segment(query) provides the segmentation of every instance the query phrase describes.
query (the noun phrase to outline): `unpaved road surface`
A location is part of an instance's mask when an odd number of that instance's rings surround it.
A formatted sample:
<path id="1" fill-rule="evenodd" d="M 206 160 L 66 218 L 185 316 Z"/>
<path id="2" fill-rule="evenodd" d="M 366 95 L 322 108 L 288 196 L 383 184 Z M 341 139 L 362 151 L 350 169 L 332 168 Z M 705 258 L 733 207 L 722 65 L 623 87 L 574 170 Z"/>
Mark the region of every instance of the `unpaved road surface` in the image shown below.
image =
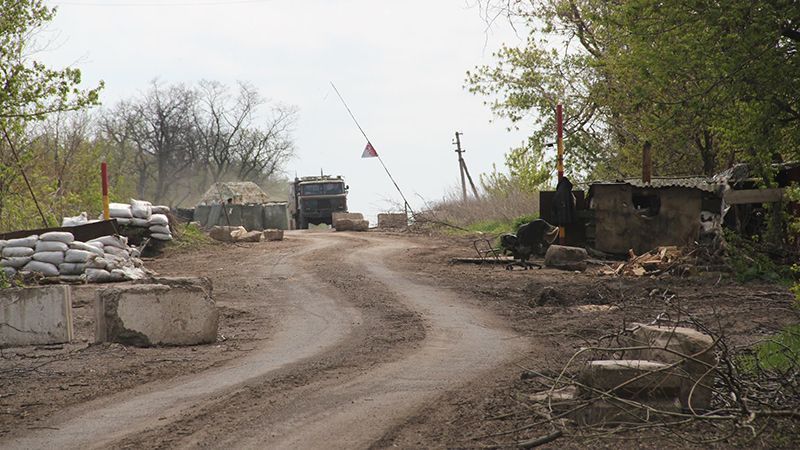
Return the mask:
<path id="1" fill-rule="evenodd" d="M 289 235 L 303 244 L 280 261 L 259 260 L 258 247 L 253 247 L 252 264 L 263 269 L 255 275 L 270 281 L 264 290 L 264 301 L 270 304 L 271 332 L 252 352 L 211 369 L 161 382 L 154 382 L 72 407 L 52 416 L 35 428 L 8 435 L 0 444 L 2 448 L 190 447 L 229 448 L 341 448 L 368 447 L 449 391 L 475 380 L 520 357 L 527 344 L 492 313 L 476 307 L 448 288 L 417 281 L 388 262 L 411 245 L 397 236 L 300 233 Z"/>

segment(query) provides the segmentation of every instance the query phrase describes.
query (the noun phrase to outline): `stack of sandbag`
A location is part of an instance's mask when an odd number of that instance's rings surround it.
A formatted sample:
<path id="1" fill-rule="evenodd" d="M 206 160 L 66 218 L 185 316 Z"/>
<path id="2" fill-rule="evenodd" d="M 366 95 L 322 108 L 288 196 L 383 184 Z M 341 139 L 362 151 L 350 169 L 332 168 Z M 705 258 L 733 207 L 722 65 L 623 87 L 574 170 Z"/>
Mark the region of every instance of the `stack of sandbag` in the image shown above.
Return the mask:
<path id="1" fill-rule="evenodd" d="M 170 213 L 170 208 L 166 206 L 154 206 L 149 202 L 135 199 L 131 199 L 131 204 L 115 203 L 110 203 L 110 213 L 111 217 L 116 219 L 119 224 L 131 227 L 147 228 L 149 236 L 154 239 L 164 241 L 168 241 L 172 240 L 172 235 L 169 226 L 168 214 Z"/>
<path id="2" fill-rule="evenodd" d="M 49 232 L 38 236 L 34 235 L 26 238 L 0 241 L 2 247 L 0 265 L 7 276 L 13 276 L 19 273 L 37 273 L 49 278 L 58 277 L 63 281 L 74 282 L 87 281 L 91 283 L 143 279 L 147 274 L 139 257 L 141 252 L 133 247 L 128 246 L 126 238 L 118 236 L 104 236 L 85 243 L 76 241 L 70 232 Z"/>
<path id="3" fill-rule="evenodd" d="M 23 270 L 23 268 L 33 260 L 33 256 L 35 252 L 35 248 L 38 242 L 38 235 L 33 235 L 28 237 L 8 240 L 2 242 L 2 250 L 0 264 L 6 276 L 12 277 L 19 271 Z"/>
<path id="4" fill-rule="evenodd" d="M 169 226 L 169 220 L 167 215 L 159 213 L 155 214 L 152 214 L 149 220 L 149 229 L 151 238 L 158 240 L 167 241 L 172 240 L 172 235 Z"/>

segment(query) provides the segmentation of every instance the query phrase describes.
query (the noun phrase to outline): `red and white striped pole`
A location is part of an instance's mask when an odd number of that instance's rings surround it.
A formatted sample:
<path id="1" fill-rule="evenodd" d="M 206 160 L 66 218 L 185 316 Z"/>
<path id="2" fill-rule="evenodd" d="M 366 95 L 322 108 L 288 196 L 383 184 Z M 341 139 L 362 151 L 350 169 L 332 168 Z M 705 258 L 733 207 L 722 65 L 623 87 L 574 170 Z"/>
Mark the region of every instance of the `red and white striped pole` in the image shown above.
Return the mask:
<path id="1" fill-rule="evenodd" d="M 103 214 L 104 220 L 110 220 L 109 199 L 108 179 L 107 164 L 106 162 L 102 162 L 101 165 L 102 191 L 103 210 Z"/>
<path id="2" fill-rule="evenodd" d="M 558 103 L 556 110 L 557 134 L 557 165 L 558 181 L 560 182 L 564 176 L 564 167 L 563 158 L 564 154 L 563 133 L 563 106 Z M 564 246 L 566 237 L 565 230 L 565 226 L 559 226 L 559 243 Z"/>

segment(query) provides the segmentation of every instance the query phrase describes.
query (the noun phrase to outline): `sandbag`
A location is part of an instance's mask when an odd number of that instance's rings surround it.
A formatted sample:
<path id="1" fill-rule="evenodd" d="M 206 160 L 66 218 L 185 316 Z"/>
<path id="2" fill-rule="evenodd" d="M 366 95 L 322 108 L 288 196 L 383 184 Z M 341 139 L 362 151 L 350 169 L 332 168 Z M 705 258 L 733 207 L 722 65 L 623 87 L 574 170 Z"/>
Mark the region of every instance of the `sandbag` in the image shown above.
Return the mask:
<path id="1" fill-rule="evenodd" d="M 71 227 L 83 225 L 89 223 L 88 216 L 86 212 L 82 212 L 80 215 L 71 217 L 64 217 L 62 220 L 62 227 Z"/>
<path id="2" fill-rule="evenodd" d="M 33 254 L 33 260 L 36 261 L 48 263 L 54 266 L 58 266 L 60 264 L 64 262 L 64 252 L 38 252 Z"/>
<path id="3" fill-rule="evenodd" d="M 6 240 L 0 240 L 0 250 L 5 247 L 7 246 L 8 241 Z"/>
<path id="4" fill-rule="evenodd" d="M 110 276 L 112 281 L 124 281 L 128 278 L 126 274 L 126 271 L 122 269 L 114 269 L 110 271 Z"/>
<path id="5" fill-rule="evenodd" d="M 10 267 L 2 267 L 0 271 L 4 274 L 6 278 L 11 278 L 15 276 L 17 272 L 16 268 Z"/>
<path id="6" fill-rule="evenodd" d="M 96 241 L 87 241 L 86 244 L 102 250 L 104 249 L 104 245 L 102 242 Z"/>
<path id="7" fill-rule="evenodd" d="M 83 274 L 86 268 L 84 263 L 63 263 L 59 265 L 59 273 L 62 275 L 79 275 Z"/>
<path id="8" fill-rule="evenodd" d="M 91 268 L 94 269 L 106 269 L 108 263 L 106 259 L 102 257 L 94 257 L 96 258 L 91 258 L 86 262 L 85 267 L 87 269 Z"/>
<path id="9" fill-rule="evenodd" d="M 27 247 L 5 247 L 2 251 L 2 256 L 7 258 L 18 257 L 28 257 L 34 255 L 34 249 Z"/>
<path id="10" fill-rule="evenodd" d="M 85 263 L 93 254 L 92 252 L 83 250 L 70 249 L 66 252 L 64 260 L 65 263 Z"/>
<path id="11" fill-rule="evenodd" d="M 104 248 L 105 251 L 107 255 L 109 254 L 124 258 L 126 259 L 130 257 L 130 252 L 126 249 L 121 249 L 117 247 L 111 246 L 109 246 Z"/>
<path id="12" fill-rule="evenodd" d="M 36 260 L 31 261 L 24 266 L 22 270 L 25 271 L 43 274 L 43 275 L 48 276 L 59 276 L 59 271 L 57 266 L 47 262 Z"/>
<path id="13" fill-rule="evenodd" d="M 127 218 L 115 218 L 118 224 L 120 225 L 127 226 L 131 224 L 133 219 Z"/>
<path id="14" fill-rule="evenodd" d="M 169 227 L 160 225 L 153 225 L 149 227 L 149 231 L 152 233 L 169 234 L 171 234 Z"/>
<path id="15" fill-rule="evenodd" d="M 151 226 L 156 225 L 165 226 L 166 228 L 169 224 L 169 221 L 167 216 L 163 214 L 153 214 L 150 218 L 149 223 Z"/>
<path id="16" fill-rule="evenodd" d="M 113 281 L 111 274 L 107 271 L 103 269 L 99 269 L 87 268 L 85 274 L 87 282 L 92 283 L 104 283 Z"/>
<path id="17" fill-rule="evenodd" d="M 120 249 L 127 249 L 127 238 L 119 236 L 102 236 L 104 237 L 96 238 L 86 243 L 93 245 L 94 242 L 99 242 L 103 244 L 103 248 L 110 246 L 116 247 Z"/>
<path id="18" fill-rule="evenodd" d="M 104 256 L 104 250 L 100 247 L 99 247 L 82 242 L 76 241 L 68 245 L 70 249 L 87 251 L 95 254 L 99 256 Z"/>
<path id="19" fill-rule="evenodd" d="M 0 260 L 0 266 L 5 267 L 11 267 L 17 269 L 21 268 L 32 260 L 31 255 L 26 257 L 18 257 L 4 258 Z"/>
<path id="20" fill-rule="evenodd" d="M 160 215 L 165 215 L 170 213 L 171 211 L 170 207 L 162 205 L 153 205 L 151 209 L 153 215 L 159 214 Z"/>
<path id="21" fill-rule="evenodd" d="M 131 199 L 131 210 L 134 218 L 148 219 L 152 216 L 152 205 L 150 202 Z"/>
<path id="22" fill-rule="evenodd" d="M 133 216 L 131 208 L 131 205 L 120 203 L 111 203 L 109 206 L 110 217 L 115 218 L 132 218 Z"/>
<path id="23" fill-rule="evenodd" d="M 149 226 L 149 221 L 148 219 L 140 218 L 134 218 L 130 220 L 130 226 L 145 228 Z"/>
<path id="24" fill-rule="evenodd" d="M 45 233 L 39 236 L 39 239 L 45 241 L 52 241 L 61 242 L 67 244 L 71 243 L 75 240 L 73 234 L 69 232 L 61 232 L 56 231 Z"/>
<path id="25" fill-rule="evenodd" d="M 38 241 L 38 235 L 33 235 L 25 238 L 12 239 L 7 241 L 6 247 L 24 247 L 35 248 Z"/>
<path id="26" fill-rule="evenodd" d="M 69 245 L 65 243 L 56 241 L 50 241 L 40 240 L 37 244 L 35 248 L 36 252 L 46 252 L 57 251 L 64 252 L 69 249 Z"/>
<path id="27" fill-rule="evenodd" d="M 169 241 L 173 240 L 172 236 L 169 234 L 157 233 L 153 233 L 155 234 L 151 234 L 151 238 L 158 240 L 165 241 Z"/>

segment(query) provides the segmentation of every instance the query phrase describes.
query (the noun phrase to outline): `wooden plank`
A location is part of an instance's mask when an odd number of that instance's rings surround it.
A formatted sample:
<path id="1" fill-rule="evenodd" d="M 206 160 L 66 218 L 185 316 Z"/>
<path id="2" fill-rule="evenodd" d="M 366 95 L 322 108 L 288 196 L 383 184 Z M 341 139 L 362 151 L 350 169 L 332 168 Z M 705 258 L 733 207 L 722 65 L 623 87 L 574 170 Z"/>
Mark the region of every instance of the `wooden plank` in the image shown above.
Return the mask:
<path id="1" fill-rule="evenodd" d="M 724 198 L 725 202 L 730 205 L 743 204 L 774 203 L 782 200 L 785 190 L 784 188 L 770 188 L 768 189 L 731 190 L 725 193 Z"/>

